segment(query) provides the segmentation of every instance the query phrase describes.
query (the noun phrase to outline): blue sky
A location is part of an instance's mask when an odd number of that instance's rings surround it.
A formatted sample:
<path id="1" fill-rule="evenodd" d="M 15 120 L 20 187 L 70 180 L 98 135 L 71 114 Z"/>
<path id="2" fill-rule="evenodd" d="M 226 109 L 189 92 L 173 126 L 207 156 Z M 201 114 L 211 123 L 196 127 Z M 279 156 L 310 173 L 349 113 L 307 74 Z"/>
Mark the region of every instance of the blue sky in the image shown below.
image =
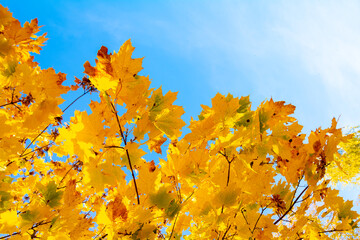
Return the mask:
<path id="1" fill-rule="evenodd" d="M 191 116 L 197 116 L 201 110 L 200 104 L 210 105 L 212 97 L 218 92 L 225 94 L 229 92 L 236 96 L 250 95 L 254 109 L 265 99 L 283 100 L 297 107 L 295 115 L 303 126 L 306 133 L 320 126 L 329 127 L 332 117 L 340 117 L 339 126 L 352 126 L 360 124 L 360 2 L 351 0 L 344 2 L 338 1 L 237 1 L 92 1 L 23 1 L 4 0 L 1 4 L 9 8 L 13 15 L 23 23 L 37 17 L 43 32 L 47 32 L 49 39 L 41 54 L 35 58 L 42 68 L 54 67 L 56 71 L 66 72 L 70 84 L 74 76 L 83 77 L 83 63 L 88 60 L 93 63 L 98 49 L 103 45 L 116 52 L 129 37 L 136 48 L 135 57 L 144 57 L 142 75 L 149 75 L 153 82 L 153 87 L 162 86 L 164 91 L 179 91 L 177 103 L 185 108 L 184 120 L 188 123 Z"/>
<path id="2" fill-rule="evenodd" d="M 210 105 L 210 100 L 218 91 L 225 94 L 229 92 L 236 96 L 250 95 L 254 108 L 265 99 L 283 100 L 296 106 L 296 116 L 306 132 L 320 126 L 329 127 L 332 117 L 340 117 L 340 126 L 358 125 L 360 117 L 360 20 L 360 3 L 356 1 L 299 1 L 295 3 L 286 1 L 277 1 L 270 3 L 266 1 L 94 1 L 10 1 L 2 1 L 22 23 L 37 17 L 50 39 L 41 54 L 35 58 L 43 68 L 51 67 L 68 74 L 69 81 L 73 81 L 73 76 L 82 77 L 83 63 L 87 60 L 93 63 L 98 49 L 104 44 L 112 51 L 117 51 L 124 41 L 130 38 L 136 48 L 135 53 L 136 58 L 145 56 L 142 74 L 151 76 L 154 88 L 162 85 L 164 90 L 179 91 L 177 104 L 184 106 L 186 113 L 184 119 L 188 122 L 191 116 L 195 116 L 201 111 L 200 104 Z"/>

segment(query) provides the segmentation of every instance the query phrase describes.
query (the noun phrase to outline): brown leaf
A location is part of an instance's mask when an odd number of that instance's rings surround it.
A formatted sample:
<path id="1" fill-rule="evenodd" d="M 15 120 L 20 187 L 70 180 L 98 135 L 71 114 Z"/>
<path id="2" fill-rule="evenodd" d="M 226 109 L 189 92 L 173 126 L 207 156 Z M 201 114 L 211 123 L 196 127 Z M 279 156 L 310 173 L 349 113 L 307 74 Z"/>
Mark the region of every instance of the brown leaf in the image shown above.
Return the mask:
<path id="1" fill-rule="evenodd" d="M 126 221 L 128 216 L 126 207 L 122 201 L 122 197 L 118 196 L 116 198 L 107 205 L 109 217 L 114 221 L 119 217 L 124 221 Z"/>

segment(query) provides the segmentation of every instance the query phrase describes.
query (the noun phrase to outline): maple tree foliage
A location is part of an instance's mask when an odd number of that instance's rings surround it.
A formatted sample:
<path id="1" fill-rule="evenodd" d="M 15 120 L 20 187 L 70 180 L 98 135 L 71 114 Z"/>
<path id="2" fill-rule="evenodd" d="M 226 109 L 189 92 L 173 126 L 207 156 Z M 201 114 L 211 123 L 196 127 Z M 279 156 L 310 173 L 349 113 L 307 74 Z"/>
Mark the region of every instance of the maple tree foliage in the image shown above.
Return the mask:
<path id="1" fill-rule="evenodd" d="M 334 162 L 332 162 L 328 169 L 327 174 L 332 180 L 335 183 L 349 184 L 348 183 L 358 184 L 360 179 L 359 173 L 360 173 L 360 127 L 354 127 L 350 129 L 349 134 L 352 137 L 347 141 L 339 143 L 340 149 L 340 155 L 336 157 Z"/>
<path id="2" fill-rule="evenodd" d="M 109 53 L 105 46 L 98 51 L 95 67 L 86 61 L 84 79 L 75 79 L 75 84 L 69 87 L 62 85 L 67 76 L 51 69 L 41 69 L 30 53 L 38 53 L 46 40 L 45 34 L 38 36 L 39 28 L 36 19 L 22 26 L 5 7 L 0 6 L 0 234 L 0 239 L 164 239 L 328 239 L 356 237 L 359 215 L 352 209 L 352 201 L 344 201 L 330 185 L 331 179 L 325 178 L 328 165 L 335 161 L 339 144 L 349 139 L 337 126 L 336 119 L 327 130 L 318 128 L 307 137 L 301 133 L 302 127 L 292 115 L 296 107 L 284 102 L 265 101 L 253 111 L 249 98 L 218 94 L 212 100 L 212 106 L 203 106 L 200 115 L 189 123 L 190 133 L 180 137 L 185 123 L 181 118 L 185 109 L 174 104 L 177 93 L 150 88 L 150 78 L 140 75 L 142 59 L 131 58 L 134 48 L 127 40 L 117 53 Z M 62 121 L 62 115 L 85 94 L 99 94 L 100 100 L 90 102 L 91 113 L 76 110 L 68 123 Z M 82 87 L 85 92 L 63 109 L 58 106 L 64 102 L 62 95 Z M 151 161 L 146 157 L 149 151 L 159 153 L 160 161 Z"/>

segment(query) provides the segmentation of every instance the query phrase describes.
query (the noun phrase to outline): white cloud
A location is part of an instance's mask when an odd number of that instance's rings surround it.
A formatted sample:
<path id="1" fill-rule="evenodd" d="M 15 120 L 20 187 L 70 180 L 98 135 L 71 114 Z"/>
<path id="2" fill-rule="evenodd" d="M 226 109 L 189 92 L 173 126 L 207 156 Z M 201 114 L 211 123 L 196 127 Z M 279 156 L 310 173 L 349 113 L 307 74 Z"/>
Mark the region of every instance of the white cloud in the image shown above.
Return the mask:
<path id="1" fill-rule="evenodd" d="M 257 83 L 246 83 L 254 86 L 251 91 L 256 95 L 269 97 L 270 94 L 284 97 L 300 105 L 307 97 L 308 103 L 306 113 L 310 122 L 312 116 L 323 114 L 313 121 L 329 119 L 340 116 L 340 125 L 358 125 L 360 121 L 360 1 L 302 1 L 294 2 L 284 1 L 277 4 L 268 4 L 264 3 L 256 5 L 225 1 L 227 2 L 209 4 L 201 14 L 193 14 L 191 27 L 196 26 L 197 34 L 193 34 L 187 37 L 194 42 L 206 42 L 209 47 L 204 50 L 213 66 L 214 76 L 213 82 L 216 88 L 228 91 L 243 87 L 246 80 L 239 81 L 240 76 L 231 78 L 218 68 L 222 67 L 221 61 L 228 61 L 228 68 L 236 68 L 230 71 L 232 75 L 247 71 L 244 77 Z M 283 75 L 277 73 L 277 68 L 285 70 Z M 298 74 L 303 76 L 303 80 L 296 78 Z M 288 69 L 292 69 L 290 73 L 285 73 Z M 217 51 L 210 49 L 217 47 Z"/>
<path id="2" fill-rule="evenodd" d="M 293 6 L 287 2 L 275 10 L 277 17 L 275 29 L 283 38 L 286 50 L 295 57 L 300 58 L 306 68 L 311 74 L 318 75 L 327 97 L 326 101 L 328 106 L 323 106 L 329 111 L 334 110 L 341 115 L 342 124 L 359 124 L 360 116 L 360 27 L 360 2 L 356 1 L 302 1 Z"/>

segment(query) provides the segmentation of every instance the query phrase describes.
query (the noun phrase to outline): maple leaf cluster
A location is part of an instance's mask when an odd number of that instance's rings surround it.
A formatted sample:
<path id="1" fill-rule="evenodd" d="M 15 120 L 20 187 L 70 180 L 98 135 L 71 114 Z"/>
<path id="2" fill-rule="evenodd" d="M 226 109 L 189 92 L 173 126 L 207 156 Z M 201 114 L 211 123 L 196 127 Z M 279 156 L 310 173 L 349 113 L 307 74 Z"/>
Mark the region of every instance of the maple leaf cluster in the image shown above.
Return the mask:
<path id="1" fill-rule="evenodd" d="M 0 6 L 0 234 L 0 239 L 165 239 L 327 239 L 356 236 L 359 219 L 358 213 L 352 210 L 352 201 L 344 201 L 330 185 L 331 179 L 325 178 L 327 168 L 338 154 L 338 145 L 348 139 L 337 127 L 335 118 L 330 128 L 313 130 L 308 137 L 300 132 L 302 127 L 292 115 L 296 107 L 284 102 L 265 101 L 253 111 L 249 98 L 217 94 L 212 100 L 212 107 L 205 106 L 197 119 L 192 119 L 188 127 L 191 132 L 182 137 L 184 108 L 174 105 L 177 93 L 150 88 L 150 78 L 138 74 L 142 69 L 142 58 L 132 59 L 134 48 L 127 40 L 117 53 L 109 53 L 105 46 L 98 51 L 95 67 L 86 61 L 83 80 L 76 78 L 73 86 L 63 86 L 66 76 L 51 69 L 41 69 L 30 54 L 38 53 L 46 40 L 45 34 L 38 36 L 39 28 L 37 20 L 21 25 L 6 8 Z M 62 115 L 85 94 L 97 94 L 101 100 L 90 102 L 90 112 L 76 110 L 69 122 L 63 122 Z M 84 92 L 63 110 L 58 106 L 64 102 L 62 95 L 82 87 Z M 159 161 L 151 161 L 146 157 L 151 152 L 159 153 Z"/>
<path id="2" fill-rule="evenodd" d="M 345 142 L 341 142 L 339 145 L 340 147 L 340 155 L 335 157 L 335 161 L 331 163 L 328 168 L 326 173 L 332 180 L 334 184 L 340 183 L 343 184 L 353 183 L 354 184 L 358 184 L 360 179 L 359 173 L 360 171 L 360 130 L 359 126 L 351 128 L 349 132 L 349 136 L 351 136 L 351 139 Z"/>

